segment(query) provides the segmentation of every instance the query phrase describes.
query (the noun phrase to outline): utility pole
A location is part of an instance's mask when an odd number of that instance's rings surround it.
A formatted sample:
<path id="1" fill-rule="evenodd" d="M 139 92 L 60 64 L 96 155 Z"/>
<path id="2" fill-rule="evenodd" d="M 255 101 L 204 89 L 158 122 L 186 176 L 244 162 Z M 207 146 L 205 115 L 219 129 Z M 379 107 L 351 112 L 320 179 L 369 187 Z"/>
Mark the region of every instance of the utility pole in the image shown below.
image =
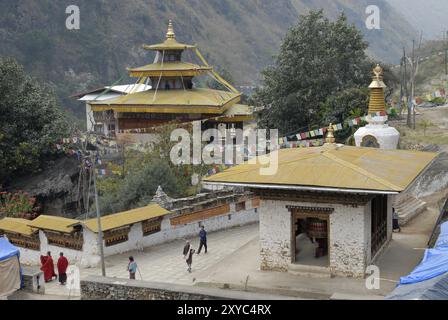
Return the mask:
<path id="1" fill-rule="evenodd" d="M 444 38 L 445 54 L 445 75 L 448 75 L 448 36 L 448 31 L 447 31 L 442 34 L 444 34 Z"/>
<path id="2" fill-rule="evenodd" d="M 412 55 L 411 74 L 411 95 L 409 100 L 410 106 L 410 112 L 412 112 L 414 121 L 410 120 L 412 121 L 412 128 L 415 129 L 415 122 L 414 124 L 415 118 L 414 103 L 413 103 L 415 87 L 415 40 L 413 40 L 412 51 Z"/>
<path id="3" fill-rule="evenodd" d="M 403 48 L 404 52 L 404 82 L 406 102 L 407 116 L 407 126 L 410 127 L 411 127 L 411 119 L 410 112 L 409 97 L 408 85 L 407 70 L 407 60 L 408 58 L 406 54 L 406 50 L 407 49 Z"/>
<path id="4" fill-rule="evenodd" d="M 98 200 L 98 196 L 96 180 L 96 159 L 95 155 L 92 154 L 92 162 L 93 178 L 94 186 L 95 202 L 97 218 L 98 234 L 98 244 L 100 251 L 102 273 L 103 278 L 104 277 L 106 276 L 106 272 L 104 256 L 103 241 L 103 236 L 101 224 L 100 212 Z"/>
<path id="5" fill-rule="evenodd" d="M 404 54 L 400 62 L 400 96 L 399 103 L 400 115 L 402 114 L 403 108 L 403 95 L 404 83 L 403 70 L 403 66 L 405 58 Z"/>

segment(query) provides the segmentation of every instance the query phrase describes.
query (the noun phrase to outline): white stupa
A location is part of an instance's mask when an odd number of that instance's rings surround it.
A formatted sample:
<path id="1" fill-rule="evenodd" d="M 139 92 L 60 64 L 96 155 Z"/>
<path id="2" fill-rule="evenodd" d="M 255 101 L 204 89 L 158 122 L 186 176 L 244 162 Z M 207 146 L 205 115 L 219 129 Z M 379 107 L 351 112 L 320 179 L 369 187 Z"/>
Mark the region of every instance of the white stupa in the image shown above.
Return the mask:
<path id="1" fill-rule="evenodd" d="M 382 77 L 383 70 L 378 64 L 373 70 L 374 75 L 373 80 L 369 87 L 371 91 L 370 97 L 369 108 L 367 119 L 368 125 L 360 128 L 354 134 L 356 146 L 361 147 L 374 147 L 384 149 L 397 149 L 400 135 L 396 129 L 387 125 L 388 117 L 386 111 L 384 89 L 387 88 Z"/>

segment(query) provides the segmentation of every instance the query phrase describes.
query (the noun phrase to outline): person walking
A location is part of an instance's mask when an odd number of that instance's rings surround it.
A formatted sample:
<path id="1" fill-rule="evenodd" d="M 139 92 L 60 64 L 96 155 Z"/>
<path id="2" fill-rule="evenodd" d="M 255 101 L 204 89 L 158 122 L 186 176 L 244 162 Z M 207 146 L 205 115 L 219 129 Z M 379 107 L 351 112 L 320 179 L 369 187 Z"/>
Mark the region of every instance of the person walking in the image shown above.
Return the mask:
<path id="1" fill-rule="evenodd" d="M 45 282 L 49 282 L 53 280 L 53 278 L 56 278 L 57 276 L 54 270 L 54 264 L 53 260 L 51 256 L 51 252 L 49 251 L 48 251 L 46 256 L 41 255 L 40 258 L 42 267 L 39 269 L 44 272 L 44 278 Z"/>
<path id="2" fill-rule="evenodd" d="M 190 250 L 187 257 L 186 262 L 188 267 L 187 271 L 191 273 L 192 269 L 191 268 L 193 260 L 193 256 L 195 252 L 195 250 L 194 249 L 190 249 Z"/>
<path id="3" fill-rule="evenodd" d="M 187 240 L 185 245 L 183 249 L 183 253 L 184 259 L 186 259 L 191 247 L 190 242 Z"/>
<path id="4" fill-rule="evenodd" d="M 59 281 L 61 285 L 65 285 L 65 284 L 67 280 L 67 276 L 66 272 L 69 264 L 68 260 L 65 256 L 64 258 L 63 252 L 60 252 L 60 256 L 57 263 L 58 275 Z"/>
<path id="5" fill-rule="evenodd" d="M 396 211 L 395 212 L 395 208 L 392 208 L 393 220 L 393 231 L 399 230 L 397 231 L 400 232 L 401 232 L 401 227 L 399 225 L 399 217 Z"/>
<path id="6" fill-rule="evenodd" d="M 130 256 L 129 259 L 129 261 L 127 269 L 129 272 L 130 279 L 136 279 L 135 276 L 137 269 L 137 264 L 132 256 Z"/>
<path id="7" fill-rule="evenodd" d="M 201 226 L 201 229 L 199 233 L 200 241 L 199 249 L 198 250 L 197 254 L 201 254 L 200 253 L 203 246 L 205 249 L 205 253 L 207 253 L 207 232 L 205 230 L 204 226 Z"/>

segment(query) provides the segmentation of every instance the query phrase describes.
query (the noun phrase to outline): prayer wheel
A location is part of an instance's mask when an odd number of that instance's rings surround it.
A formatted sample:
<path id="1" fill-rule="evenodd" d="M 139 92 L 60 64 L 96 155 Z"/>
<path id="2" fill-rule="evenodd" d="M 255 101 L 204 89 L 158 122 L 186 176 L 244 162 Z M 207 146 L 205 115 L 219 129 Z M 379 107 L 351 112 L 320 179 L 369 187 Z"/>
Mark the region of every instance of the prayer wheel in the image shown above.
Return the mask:
<path id="1" fill-rule="evenodd" d="M 318 238 L 323 239 L 327 238 L 327 222 L 322 220 L 316 219 L 314 219 L 308 222 L 308 236 L 312 238 Z"/>

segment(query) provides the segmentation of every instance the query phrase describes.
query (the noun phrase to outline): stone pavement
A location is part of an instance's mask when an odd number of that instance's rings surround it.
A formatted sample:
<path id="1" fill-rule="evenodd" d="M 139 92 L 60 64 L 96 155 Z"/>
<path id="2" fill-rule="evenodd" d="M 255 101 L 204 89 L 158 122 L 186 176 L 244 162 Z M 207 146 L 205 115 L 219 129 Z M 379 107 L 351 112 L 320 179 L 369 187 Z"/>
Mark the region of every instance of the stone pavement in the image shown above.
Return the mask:
<path id="1" fill-rule="evenodd" d="M 203 248 L 201 253 L 193 255 L 192 273 L 187 272 L 187 265 L 183 257 L 182 253 L 185 242 L 184 240 L 178 240 L 156 246 L 146 248 L 142 251 L 133 251 L 108 257 L 105 258 L 106 266 L 106 275 L 109 277 L 126 278 L 130 277 L 127 271 L 128 256 L 133 256 L 138 265 L 139 271 L 136 276 L 137 281 L 140 279 L 148 281 L 164 282 L 190 285 L 194 285 L 198 274 L 207 269 L 212 268 L 220 263 L 221 260 L 230 255 L 252 240 L 258 237 L 258 224 L 247 225 L 211 233 L 207 235 L 208 252 L 206 255 Z M 61 295 L 74 297 L 79 296 L 79 290 L 70 290 L 65 286 L 58 285 L 57 281 L 45 284 L 45 290 L 46 294 L 57 295 Z M 81 270 L 81 278 L 91 275 L 101 275 L 101 268 L 86 268 Z M 197 250 L 199 243 L 198 237 L 189 240 L 193 247 Z"/>

